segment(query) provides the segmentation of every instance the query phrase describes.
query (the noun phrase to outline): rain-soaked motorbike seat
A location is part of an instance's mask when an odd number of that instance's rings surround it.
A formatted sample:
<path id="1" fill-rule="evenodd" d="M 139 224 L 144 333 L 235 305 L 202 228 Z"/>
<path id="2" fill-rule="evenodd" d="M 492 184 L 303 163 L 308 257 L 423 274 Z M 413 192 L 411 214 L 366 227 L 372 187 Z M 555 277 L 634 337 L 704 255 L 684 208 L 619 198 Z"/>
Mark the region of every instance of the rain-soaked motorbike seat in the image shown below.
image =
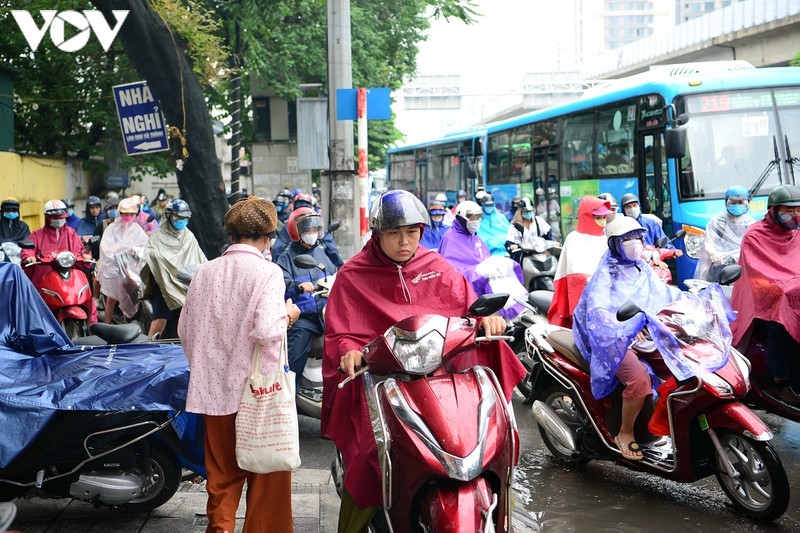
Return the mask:
<path id="1" fill-rule="evenodd" d="M 141 329 L 139 325 L 134 323 L 126 324 L 106 324 L 97 322 L 91 325 L 89 329 L 91 333 L 98 336 L 109 344 L 125 344 L 135 342 L 141 333 Z"/>
<path id="2" fill-rule="evenodd" d="M 528 302 L 542 315 L 546 316 L 549 309 L 552 303 L 553 291 L 539 290 L 531 291 L 528 296 Z"/>
<path id="3" fill-rule="evenodd" d="M 547 342 L 555 349 L 574 363 L 583 370 L 588 373 L 590 372 L 590 367 L 588 363 L 580 353 L 575 343 L 572 331 L 567 329 L 562 329 L 551 332 L 546 338 Z"/>

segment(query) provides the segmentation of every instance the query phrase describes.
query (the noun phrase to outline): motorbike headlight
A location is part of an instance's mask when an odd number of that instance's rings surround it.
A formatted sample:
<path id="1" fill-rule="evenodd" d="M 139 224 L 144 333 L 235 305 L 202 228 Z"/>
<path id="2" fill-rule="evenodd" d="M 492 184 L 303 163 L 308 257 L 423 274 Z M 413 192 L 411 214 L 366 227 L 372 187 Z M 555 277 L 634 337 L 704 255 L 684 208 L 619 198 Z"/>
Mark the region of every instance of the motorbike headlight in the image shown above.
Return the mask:
<path id="1" fill-rule="evenodd" d="M 439 331 L 432 330 L 419 339 L 411 340 L 396 338 L 392 350 L 395 357 L 406 372 L 417 375 L 426 375 L 441 366 L 444 346 L 444 338 Z"/>
<path id="2" fill-rule="evenodd" d="M 722 397 L 734 395 L 733 387 L 727 382 L 716 374 L 709 372 L 698 373 L 698 377 L 705 383 L 715 389 L 718 395 Z"/>
<path id="3" fill-rule="evenodd" d="M 75 264 L 76 260 L 75 256 L 71 252 L 65 251 L 59 253 L 56 257 L 56 261 L 58 265 L 65 269 L 70 268 Z"/>
<path id="4" fill-rule="evenodd" d="M 687 225 L 683 225 L 683 229 L 687 232 L 684 238 L 684 246 L 686 251 L 686 255 L 693 259 L 699 259 L 703 245 L 704 245 L 705 233 L 702 229 Z"/>

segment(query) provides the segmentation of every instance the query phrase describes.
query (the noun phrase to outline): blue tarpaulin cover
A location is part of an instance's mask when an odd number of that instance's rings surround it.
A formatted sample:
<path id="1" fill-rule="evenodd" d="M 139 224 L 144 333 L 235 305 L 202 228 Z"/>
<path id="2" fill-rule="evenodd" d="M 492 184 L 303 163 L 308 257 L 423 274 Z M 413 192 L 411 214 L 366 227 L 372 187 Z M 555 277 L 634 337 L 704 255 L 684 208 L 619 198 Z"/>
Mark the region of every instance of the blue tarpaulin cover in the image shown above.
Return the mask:
<path id="1" fill-rule="evenodd" d="M 75 347 L 69 340 L 29 280 L 18 266 L 8 263 L 0 263 L 0 435 L 0 468 L 6 468 L 19 453 L 35 439 L 58 410 L 117 411 L 164 411 L 184 408 L 189 374 L 188 364 L 182 347 L 174 345 L 144 344 Z"/>

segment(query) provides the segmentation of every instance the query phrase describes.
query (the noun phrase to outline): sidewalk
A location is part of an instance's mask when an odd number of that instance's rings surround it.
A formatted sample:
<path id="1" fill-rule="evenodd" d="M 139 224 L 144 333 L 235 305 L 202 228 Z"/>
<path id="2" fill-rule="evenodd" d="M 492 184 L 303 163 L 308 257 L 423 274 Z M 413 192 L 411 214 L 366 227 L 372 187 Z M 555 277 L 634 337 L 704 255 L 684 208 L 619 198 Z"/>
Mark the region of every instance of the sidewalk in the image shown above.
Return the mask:
<path id="1" fill-rule="evenodd" d="M 204 532 L 207 524 L 205 512 L 206 500 L 205 483 L 184 482 L 170 501 L 148 514 L 137 514 L 106 508 L 96 509 L 90 504 L 67 499 L 46 499 L 15 500 L 18 509 L 16 517 L 9 531 L 18 531 L 22 533 L 46 533 L 75 532 L 90 533 L 113 532 L 117 533 L 194 532 Z M 292 501 L 294 529 L 299 533 L 335 533 L 338 518 L 339 502 L 329 470 L 300 469 L 293 474 Z M 244 500 L 243 498 L 237 516 L 236 532 L 241 532 L 244 519 Z"/>

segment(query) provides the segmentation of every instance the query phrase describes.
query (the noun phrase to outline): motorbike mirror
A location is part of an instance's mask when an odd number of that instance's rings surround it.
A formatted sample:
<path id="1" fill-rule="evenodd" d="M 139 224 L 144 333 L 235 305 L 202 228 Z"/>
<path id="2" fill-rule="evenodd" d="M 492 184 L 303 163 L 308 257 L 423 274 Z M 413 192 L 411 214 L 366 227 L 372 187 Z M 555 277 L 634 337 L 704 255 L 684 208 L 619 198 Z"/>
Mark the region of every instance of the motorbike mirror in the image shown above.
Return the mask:
<path id="1" fill-rule="evenodd" d="M 18 243 L 18 244 L 20 248 L 25 249 L 35 249 L 35 243 L 31 240 L 23 240 Z"/>
<path id="2" fill-rule="evenodd" d="M 643 311 L 636 304 L 630 301 L 627 301 L 619 308 L 616 314 L 617 321 L 623 322 L 628 320 Z"/>
<path id="3" fill-rule="evenodd" d="M 513 225 L 517 231 L 518 231 L 522 234 L 524 234 L 524 226 L 519 222 L 514 222 Z"/>
<path id="4" fill-rule="evenodd" d="M 562 248 L 559 246 L 553 246 L 548 250 L 551 255 L 559 259 L 562 252 Z"/>
<path id="5" fill-rule="evenodd" d="M 472 316 L 488 316 L 495 313 L 504 307 L 510 295 L 506 293 L 496 293 L 494 294 L 485 294 L 478 298 L 469 308 L 469 314 Z"/>
<path id="6" fill-rule="evenodd" d="M 339 229 L 341 224 L 339 224 L 341 223 L 337 221 L 332 223 L 328 226 L 327 233 L 332 233 Z"/>
<path id="7" fill-rule="evenodd" d="M 741 277 L 742 271 L 741 265 L 736 264 L 728 265 L 722 268 L 719 274 L 719 281 L 720 285 L 729 285 L 733 283 Z"/>
<path id="8" fill-rule="evenodd" d="M 662 248 L 668 244 L 669 240 L 665 235 L 657 240 L 655 244 L 657 248 Z"/>
<path id="9" fill-rule="evenodd" d="M 318 266 L 317 262 L 315 261 L 313 257 L 307 254 L 299 254 L 294 258 L 293 262 L 298 268 L 309 269 L 317 268 Z"/>

